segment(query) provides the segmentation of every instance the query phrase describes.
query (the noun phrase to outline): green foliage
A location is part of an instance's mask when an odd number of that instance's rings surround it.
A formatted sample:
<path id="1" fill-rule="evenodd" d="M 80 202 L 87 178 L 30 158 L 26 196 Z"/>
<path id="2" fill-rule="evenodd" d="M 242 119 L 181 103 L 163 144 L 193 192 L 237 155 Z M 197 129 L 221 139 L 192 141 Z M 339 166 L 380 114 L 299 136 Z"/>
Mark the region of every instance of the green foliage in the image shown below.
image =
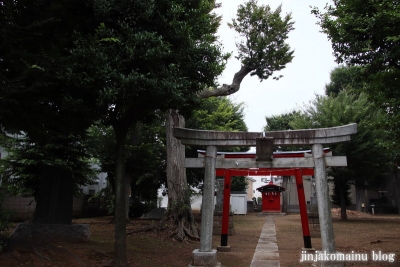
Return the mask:
<path id="1" fill-rule="evenodd" d="M 237 13 L 237 19 L 233 19 L 228 25 L 236 30 L 242 38 L 240 42 L 236 44 L 238 51 L 238 58 L 242 64 L 253 70 L 249 75 L 257 75 L 260 80 L 268 79 L 274 72 L 283 69 L 287 63 L 291 62 L 293 58 L 293 52 L 285 41 L 288 37 L 288 33 L 294 29 L 291 14 L 288 14 L 281 19 L 281 5 L 274 11 L 267 5 L 258 5 L 257 0 L 250 0 L 239 6 Z M 278 79 L 283 76 L 278 77 L 273 78 Z"/>
<path id="2" fill-rule="evenodd" d="M 291 111 L 291 112 L 279 115 L 272 116 L 270 117 L 266 117 L 267 126 L 264 126 L 264 131 L 272 131 L 289 130 L 293 130 L 293 127 L 290 126 L 290 122 L 301 112 L 298 111 Z"/>
<path id="3" fill-rule="evenodd" d="M 69 50 L 72 46 L 72 36 L 74 31 L 85 32 L 92 22 L 92 13 L 88 5 L 88 1 L 69 0 L 53 1 L 46 0 L 28 1 L 24 0 L 18 1 L 5 0 L 0 3 L 0 22 L 2 26 L 0 32 L 0 107 L 0 126 L 2 134 L 0 145 L 8 150 L 9 156 L 0 162 L 2 172 L 9 181 L 8 185 L 13 193 L 18 193 L 26 195 L 35 195 L 39 185 L 41 169 L 44 165 L 64 166 L 73 170 L 76 185 L 90 183 L 93 173 L 89 167 L 89 157 L 84 146 L 86 129 L 92 122 L 93 113 L 83 105 L 81 99 L 77 99 L 77 89 L 68 85 L 61 77 L 61 73 L 67 68 L 66 59 Z M 20 136 L 14 140 L 6 137 L 6 133 L 16 133 Z"/>
<path id="4" fill-rule="evenodd" d="M 91 168 L 91 164 L 88 152 L 80 137 L 74 137 L 73 135 L 65 136 L 56 136 L 49 139 L 47 144 L 35 143 L 30 138 L 21 136 L 15 136 L 11 137 L 0 135 L 0 146 L 4 147 L 7 151 L 8 155 L 0 160 L 0 170 L 8 190 L 13 194 L 27 196 L 36 196 L 40 183 L 43 166 L 54 166 L 63 167 L 72 170 L 74 176 L 73 180 L 75 185 L 75 194 L 80 194 L 79 186 L 93 183 L 96 176 L 96 171 Z"/>
<path id="5" fill-rule="evenodd" d="M 134 1 L 94 1 L 95 18 L 100 22 L 90 35 L 77 32 L 75 36 L 75 48 L 71 50 L 71 67 L 66 76 L 71 84 L 79 87 L 84 93 L 92 96 L 96 103 L 96 110 L 101 116 L 101 121 L 106 125 L 129 125 L 153 116 L 153 112 L 158 109 L 178 108 L 182 110 L 191 110 L 197 101 L 196 92 L 202 89 L 207 85 L 213 85 L 215 76 L 221 73 L 224 67 L 225 55 L 222 55 L 220 46 L 216 42 L 215 34 L 220 18 L 211 12 L 214 7 L 214 1 L 165 1 L 157 3 L 139 0 Z"/>
<path id="6" fill-rule="evenodd" d="M 335 96 L 342 90 L 347 90 L 356 89 L 358 90 L 353 90 L 353 93 L 360 91 L 368 85 L 363 79 L 363 73 L 362 75 L 363 69 L 358 66 L 340 66 L 331 71 L 330 76 L 330 81 L 325 87 L 325 94 Z"/>
<path id="7" fill-rule="evenodd" d="M 245 191 L 248 187 L 248 181 L 247 181 L 245 176 L 233 176 L 231 182 L 231 191 L 241 191 L 239 192 Z"/>
<path id="8" fill-rule="evenodd" d="M 387 115 L 368 100 L 367 96 L 363 93 L 357 94 L 351 94 L 346 90 L 340 90 L 336 97 L 330 96 L 316 96 L 316 99 L 312 101 L 310 106 L 306 107 L 290 124 L 294 129 L 319 128 L 324 128 L 338 126 L 353 123 L 358 123 L 357 134 L 351 136 L 351 140 L 346 142 L 331 145 L 330 147 L 334 156 L 346 156 L 347 160 L 347 167 L 332 167 L 328 168 L 328 176 L 333 177 L 334 187 L 334 194 L 331 200 L 336 204 L 341 205 L 343 220 L 346 220 L 345 211 L 346 206 L 350 205 L 351 201 L 349 197 L 349 185 L 353 184 L 357 187 L 363 188 L 366 182 L 374 181 L 380 174 L 389 170 L 390 154 L 386 146 L 386 143 L 389 136 L 388 131 L 383 128 L 381 122 L 385 121 Z"/>
<path id="9" fill-rule="evenodd" d="M 346 155 L 348 164 L 344 172 L 342 168 L 332 168 L 330 174 L 334 177 L 344 178 L 348 181 L 351 181 L 357 185 L 363 186 L 365 181 L 372 181 L 377 175 L 388 170 L 388 165 L 390 161 L 390 154 L 387 146 L 388 132 L 380 124 L 386 120 L 386 114 L 370 102 L 364 93 L 358 95 L 350 94 L 347 91 L 343 90 L 338 93 L 337 97 L 319 96 L 307 107 L 289 124 L 295 129 L 318 128 L 334 127 L 351 123 L 357 123 L 358 127 L 357 134 L 351 137 L 351 141 L 333 145 L 331 147 L 334 155 Z"/>
<path id="10" fill-rule="evenodd" d="M 66 133 L 82 133 L 91 122 L 90 119 L 91 113 L 81 105 L 81 101 L 75 99 L 76 89 L 70 87 L 61 79 L 59 74 L 66 67 L 65 60 L 69 49 L 72 45 L 72 35 L 75 30 L 83 32 L 91 25 L 91 13 L 87 5 L 87 1 L 74 0 L 70 1 L 65 0 L 59 1 L 39 0 L 35 1 L 23 0 L 19 1 L 5 0 L 0 4 L 0 24 L 2 25 L 0 33 L 0 52 L 1 56 L 0 65 L 0 104 L 2 108 L 0 112 L 0 122 L 3 130 L 10 132 L 17 131 L 22 131 L 37 142 L 42 141 L 47 142 L 49 136 Z"/>
<path id="11" fill-rule="evenodd" d="M 113 214 L 114 212 L 115 195 L 110 184 L 108 180 L 107 181 L 107 186 L 99 191 L 94 195 L 88 199 L 88 203 L 89 202 L 93 199 L 99 199 L 100 204 L 100 208 L 103 209 L 107 210 L 108 214 Z"/>
<path id="12" fill-rule="evenodd" d="M 164 176 L 166 151 L 164 138 L 165 134 L 165 127 L 163 127 L 164 118 L 159 115 L 158 119 L 146 124 L 139 123 L 128 133 L 125 144 L 125 175 L 129 176 L 131 180 L 131 192 L 132 198 L 142 202 L 156 201 L 157 195 L 157 190 L 161 184 L 165 182 L 165 174 Z M 92 154 L 98 158 L 101 171 L 107 173 L 107 178 L 110 183 L 110 194 L 114 194 L 115 170 L 115 135 L 111 127 L 107 127 L 100 125 L 93 125 L 89 130 L 90 141 Z"/>
<path id="13" fill-rule="evenodd" d="M 244 121 L 244 103 L 236 103 L 232 102 L 229 98 L 225 97 L 217 97 L 213 98 L 200 99 L 200 107 L 194 110 L 192 116 L 190 116 L 186 122 L 186 126 L 189 128 L 198 129 L 208 130 L 225 131 L 247 131 L 247 127 Z"/>
<path id="14" fill-rule="evenodd" d="M 400 24 L 400 4 L 396 1 L 384 0 L 380 1 L 372 0 L 340 0 L 334 1 L 333 5 L 327 5 L 324 13 L 315 8 L 312 11 L 317 17 L 323 32 L 327 34 L 332 43 L 334 54 L 338 63 L 344 62 L 349 65 L 358 65 L 367 67 L 371 71 L 375 72 L 386 71 L 399 67 L 399 61 L 400 55 L 399 44 L 400 40 L 398 30 L 394 25 Z"/>
<path id="15" fill-rule="evenodd" d="M 294 129 L 290 124 L 296 117 L 300 115 L 300 112 L 296 110 L 291 111 L 291 112 L 273 116 L 269 117 L 266 117 L 267 126 L 264 126 L 264 131 L 277 131 L 288 130 L 292 130 Z M 278 146 L 273 149 L 276 151 L 293 151 L 304 150 L 304 148 L 297 146 Z"/>
<path id="16" fill-rule="evenodd" d="M 400 41 L 398 29 L 395 25 L 400 24 L 400 3 L 397 1 L 381 0 L 383 1 L 369 0 L 338 0 L 326 6 L 324 12 L 315 7 L 312 11 L 318 19 L 323 32 L 327 34 L 332 43 L 334 54 L 338 63 L 345 63 L 351 66 L 356 66 L 367 86 L 354 89 L 365 91 L 368 95 L 370 100 L 377 104 L 379 107 L 387 111 L 389 115 L 384 123 L 384 127 L 392 132 L 396 141 L 400 135 L 400 122 L 399 118 L 400 96 Z M 396 155 L 400 149 L 399 143 L 393 140 L 391 146 Z"/>
<path id="17" fill-rule="evenodd" d="M 188 128 L 206 130 L 231 131 L 247 131 L 247 127 L 244 120 L 244 103 L 235 103 L 226 97 L 215 97 L 211 98 L 200 99 L 200 107 L 192 112 L 192 114 L 186 121 L 186 127 Z M 199 186 L 202 182 L 204 178 L 204 169 L 188 169 L 186 170 L 188 182 L 191 186 Z M 192 147 L 186 146 L 186 157 L 197 157 L 197 150 L 201 149 L 205 150 L 205 147 Z M 244 152 L 250 149 L 246 147 L 236 147 L 230 148 L 224 147 L 224 152 Z"/>

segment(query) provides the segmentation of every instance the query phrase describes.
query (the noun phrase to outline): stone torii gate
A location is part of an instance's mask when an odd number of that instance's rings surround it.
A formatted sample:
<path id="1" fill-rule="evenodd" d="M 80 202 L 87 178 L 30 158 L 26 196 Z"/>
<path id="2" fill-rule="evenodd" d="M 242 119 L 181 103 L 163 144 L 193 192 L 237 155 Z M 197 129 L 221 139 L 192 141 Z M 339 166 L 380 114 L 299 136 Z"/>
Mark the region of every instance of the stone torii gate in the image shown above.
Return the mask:
<path id="1" fill-rule="evenodd" d="M 270 175 L 291 176 L 295 177 L 300 214 L 303 234 L 304 248 L 306 251 L 312 248 L 305 197 L 303 183 L 303 175 L 314 176 L 314 168 L 311 166 L 306 168 L 263 168 L 243 169 L 233 168 L 235 169 L 216 168 L 216 176 L 224 176 L 223 197 L 221 237 L 221 245 L 217 247 L 217 251 L 230 251 L 230 246 L 228 246 L 229 215 L 231 184 L 231 176 L 263 176 Z M 312 157 L 311 150 L 304 150 L 302 151 L 291 151 L 273 152 L 273 159 L 284 158 L 295 158 Z M 257 153 L 251 152 L 219 152 L 217 154 L 217 158 L 234 159 L 255 158 Z M 336 164 L 335 166 L 345 166 L 345 157 L 336 157 L 336 162 L 330 162 L 330 164 Z M 329 148 L 324 148 L 325 157 L 331 158 L 332 154 Z M 198 150 L 198 157 L 204 157 L 205 151 L 203 150 Z"/>
<path id="2" fill-rule="evenodd" d="M 227 132 L 196 130 L 183 128 L 174 128 L 174 135 L 183 145 L 200 146 L 206 146 L 206 153 L 204 158 L 185 158 L 185 168 L 205 168 L 205 174 L 203 192 L 201 223 L 200 248 L 193 251 L 193 260 L 190 266 L 221 266 L 217 261 L 216 250 L 212 250 L 212 241 L 213 219 L 216 168 L 236 169 L 251 168 L 302 168 L 313 167 L 316 186 L 321 236 L 322 250 L 330 254 L 336 253 L 328 188 L 326 173 L 326 166 L 346 166 L 346 157 L 324 157 L 323 145 L 350 141 L 350 135 L 357 133 L 357 124 L 350 124 L 344 126 L 316 129 L 284 131 L 277 131 L 261 133 L 249 132 Z M 257 159 L 230 160 L 217 158 L 217 146 L 239 147 L 248 146 L 256 147 Z M 272 159 L 273 146 L 288 146 L 300 146 L 311 145 L 312 158 L 284 158 Z M 330 263 L 325 266 L 336 266 L 335 262 Z"/>

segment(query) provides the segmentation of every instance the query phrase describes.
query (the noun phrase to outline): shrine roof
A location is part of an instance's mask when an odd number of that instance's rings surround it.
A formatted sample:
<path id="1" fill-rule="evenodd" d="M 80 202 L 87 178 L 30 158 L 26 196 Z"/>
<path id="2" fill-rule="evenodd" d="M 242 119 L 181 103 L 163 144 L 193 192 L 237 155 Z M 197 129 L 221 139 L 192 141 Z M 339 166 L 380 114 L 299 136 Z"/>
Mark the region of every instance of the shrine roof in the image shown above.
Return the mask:
<path id="1" fill-rule="evenodd" d="M 276 191 L 280 192 L 285 191 L 285 188 L 277 185 L 273 184 L 271 180 L 268 184 L 258 188 L 256 190 L 260 192 L 272 191 Z"/>

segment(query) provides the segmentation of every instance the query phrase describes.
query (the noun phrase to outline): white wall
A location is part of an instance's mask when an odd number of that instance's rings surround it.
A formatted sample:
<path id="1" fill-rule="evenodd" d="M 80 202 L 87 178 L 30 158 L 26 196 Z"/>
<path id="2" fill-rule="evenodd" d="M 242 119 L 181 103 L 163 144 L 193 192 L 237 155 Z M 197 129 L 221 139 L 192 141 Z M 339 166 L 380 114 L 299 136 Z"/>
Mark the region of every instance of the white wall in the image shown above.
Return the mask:
<path id="1" fill-rule="evenodd" d="M 97 183 L 93 184 L 94 185 L 81 186 L 82 192 L 83 194 L 88 195 L 89 195 L 89 190 L 94 190 L 95 192 L 96 193 L 107 186 L 107 180 L 106 182 L 107 174 L 108 173 L 99 173 L 97 177 Z"/>
<path id="2" fill-rule="evenodd" d="M 197 188 L 191 188 L 197 193 L 195 193 L 192 195 L 191 204 L 192 211 L 196 212 L 200 212 L 202 200 L 202 195 Z M 160 187 L 162 188 L 158 189 L 158 197 L 161 197 L 162 199 L 161 203 L 161 207 L 166 208 L 167 208 L 168 204 L 168 195 L 163 196 L 162 193 L 165 189 L 164 187 Z M 216 197 L 214 197 L 214 206 L 216 203 Z"/>

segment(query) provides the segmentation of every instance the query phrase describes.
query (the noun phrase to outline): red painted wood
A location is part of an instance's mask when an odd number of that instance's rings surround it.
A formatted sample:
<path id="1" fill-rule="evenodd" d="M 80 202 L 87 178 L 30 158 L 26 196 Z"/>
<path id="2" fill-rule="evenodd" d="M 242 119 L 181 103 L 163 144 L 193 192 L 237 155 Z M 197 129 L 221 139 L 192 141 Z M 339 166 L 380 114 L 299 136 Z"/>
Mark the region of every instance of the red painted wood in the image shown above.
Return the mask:
<path id="1" fill-rule="evenodd" d="M 224 193 L 223 206 L 222 225 L 221 233 L 224 234 L 228 234 L 229 224 L 229 212 L 230 202 L 231 182 L 231 176 L 230 171 L 226 171 L 225 173 L 224 186 Z"/>
<path id="2" fill-rule="evenodd" d="M 310 234 L 307 211 L 305 197 L 303 182 L 302 175 L 302 170 L 297 168 L 296 173 L 296 181 L 298 196 L 298 200 L 300 209 L 301 221 L 302 224 L 303 236 L 308 236 L 309 238 Z"/>
<path id="3" fill-rule="evenodd" d="M 271 175 L 288 176 L 292 176 L 296 175 L 296 169 L 284 169 L 261 168 L 257 169 L 216 169 L 216 176 L 224 176 L 226 170 L 230 170 L 231 176 L 262 176 Z M 302 170 L 302 174 L 305 175 L 314 175 L 314 169 L 312 168 L 303 168 Z"/>

